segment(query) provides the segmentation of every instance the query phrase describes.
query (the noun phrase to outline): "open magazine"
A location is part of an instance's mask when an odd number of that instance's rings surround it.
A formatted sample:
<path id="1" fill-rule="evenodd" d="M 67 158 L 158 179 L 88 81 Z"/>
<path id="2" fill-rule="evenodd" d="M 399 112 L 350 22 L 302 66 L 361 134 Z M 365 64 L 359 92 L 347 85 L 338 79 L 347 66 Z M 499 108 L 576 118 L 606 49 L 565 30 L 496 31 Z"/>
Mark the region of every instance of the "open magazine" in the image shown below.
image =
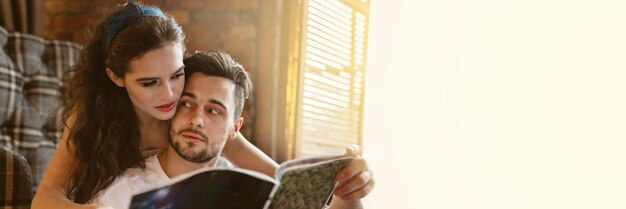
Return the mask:
<path id="1" fill-rule="evenodd" d="M 348 165 L 354 159 L 347 156 L 327 156 L 323 157 L 314 157 L 295 159 L 282 163 L 277 170 L 274 179 L 264 174 L 249 170 L 234 168 L 211 168 L 201 169 L 175 178 L 170 182 L 134 195 L 130 204 L 130 209 L 172 209 L 195 208 L 213 208 L 228 209 L 232 208 L 261 209 L 285 209 L 308 208 L 321 209 L 327 204 L 332 195 L 332 191 L 336 183 L 335 179 L 336 173 Z"/>

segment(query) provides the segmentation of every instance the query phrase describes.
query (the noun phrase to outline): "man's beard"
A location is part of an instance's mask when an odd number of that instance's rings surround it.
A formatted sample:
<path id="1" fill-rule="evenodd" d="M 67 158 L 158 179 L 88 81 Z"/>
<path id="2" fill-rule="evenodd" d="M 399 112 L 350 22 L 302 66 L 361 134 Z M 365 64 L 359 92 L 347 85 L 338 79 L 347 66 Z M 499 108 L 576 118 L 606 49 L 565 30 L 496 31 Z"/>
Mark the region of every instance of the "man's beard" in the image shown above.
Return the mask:
<path id="1" fill-rule="evenodd" d="M 180 156 L 186 160 L 195 163 L 205 163 L 217 157 L 221 147 L 215 148 L 210 146 L 217 139 L 210 139 L 203 133 L 195 129 L 188 128 L 182 130 L 177 133 L 172 129 L 169 140 L 170 144 L 178 154 Z M 174 141 L 174 137 L 180 136 L 183 132 L 189 132 L 194 133 L 201 136 L 210 150 L 204 149 L 198 152 L 194 152 L 192 148 L 199 145 L 192 143 L 187 143 L 187 150 L 184 149 L 181 144 L 186 142 Z"/>

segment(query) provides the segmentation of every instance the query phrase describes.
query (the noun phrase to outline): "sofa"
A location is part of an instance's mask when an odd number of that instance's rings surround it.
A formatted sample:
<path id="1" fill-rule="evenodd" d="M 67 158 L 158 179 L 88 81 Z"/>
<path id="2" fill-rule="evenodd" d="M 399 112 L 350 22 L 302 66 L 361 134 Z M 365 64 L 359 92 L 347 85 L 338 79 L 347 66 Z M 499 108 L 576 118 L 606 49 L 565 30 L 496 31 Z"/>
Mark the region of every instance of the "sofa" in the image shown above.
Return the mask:
<path id="1" fill-rule="evenodd" d="M 10 32 L 0 26 L 0 152 L 0 208 L 29 208 L 33 196 L 59 141 L 63 129 L 63 125 L 60 119 L 60 91 L 63 73 L 78 60 L 81 45 L 66 41 L 50 40 L 37 36 L 16 32 Z"/>

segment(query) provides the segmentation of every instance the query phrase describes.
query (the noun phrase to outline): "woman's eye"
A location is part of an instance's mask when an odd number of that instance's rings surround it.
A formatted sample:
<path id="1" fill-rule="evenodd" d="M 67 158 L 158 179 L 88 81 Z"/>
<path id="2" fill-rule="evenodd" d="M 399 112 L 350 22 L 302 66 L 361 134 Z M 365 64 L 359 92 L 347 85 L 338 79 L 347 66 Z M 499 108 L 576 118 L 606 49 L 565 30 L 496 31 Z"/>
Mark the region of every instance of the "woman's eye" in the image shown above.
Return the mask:
<path id="1" fill-rule="evenodd" d="M 156 85 L 158 83 L 155 79 L 154 81 L 151 81 L 142 83 L 142 86 L 145 87 L 150 87 Z"/>

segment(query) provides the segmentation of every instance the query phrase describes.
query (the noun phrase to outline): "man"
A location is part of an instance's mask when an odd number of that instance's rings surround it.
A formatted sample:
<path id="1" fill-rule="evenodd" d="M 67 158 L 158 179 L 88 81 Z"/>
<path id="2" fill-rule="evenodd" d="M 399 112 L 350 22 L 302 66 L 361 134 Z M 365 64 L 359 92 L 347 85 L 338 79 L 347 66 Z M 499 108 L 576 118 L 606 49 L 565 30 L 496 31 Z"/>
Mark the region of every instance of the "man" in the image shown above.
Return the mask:
<path id="1" fill-rule="evenodd" d="M 92 203 L 119 208 L 128 208 L 132 194 L 138 191 L 168 182 L 171 178 L 203 168 L 216 166 L 220 155 L 227 140 L 233 140 L 244 122 L 241 116 L 245 100 L 251 92 L 252 84 L 246 71 L 228 55 L 224 53 L 211 51 L 212 52 L 197 52 L 191 57 L 185 60 L 187 80 L 183 93 L 179 102 L 179 107 L 175 115 L 171 120 L 170 137 L 170 148 L 162 154 L 146 158 L 146 169 L 135 168 L 129 169 L 108 188 L 97 196 Z M 361 208 L 362 206 L 359 199 L 363 196 L 357 196 L 357 200 L 345 201 L 338 197 L 333 198 L 330 208 Z M 365 196 L 371 189 L 373 183 L 368 177 L 357 180 L 354 186 L 349 186 L 348 190 L 365 190 Z M 367 167 L 348 169 L 354 172 L 363 173 Z"/>

